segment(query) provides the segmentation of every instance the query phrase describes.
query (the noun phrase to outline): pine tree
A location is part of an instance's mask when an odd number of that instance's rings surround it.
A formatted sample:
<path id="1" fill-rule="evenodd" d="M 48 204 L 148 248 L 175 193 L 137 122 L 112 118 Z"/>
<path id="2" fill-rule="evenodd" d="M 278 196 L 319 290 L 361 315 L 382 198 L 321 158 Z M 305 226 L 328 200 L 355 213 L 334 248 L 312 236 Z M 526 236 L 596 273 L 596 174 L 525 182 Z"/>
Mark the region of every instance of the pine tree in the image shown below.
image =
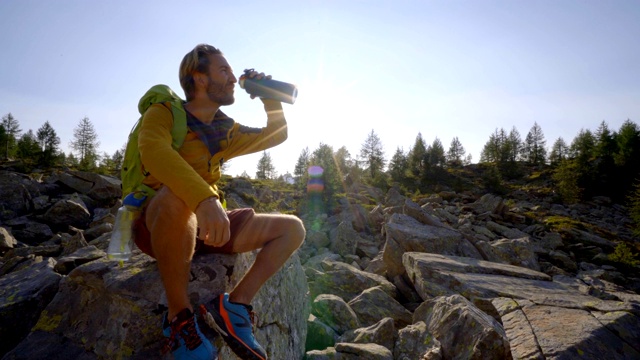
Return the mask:
<path id="1" fill-rule="evenodd" d="M 433 142 L 428 148 L 426 152 L 426 160 L 427 164 L 431 167 L 443 167 L 446 161 L 445 153 L 444 148 L 441 141 L 436 137 Z"/>
<path id="2" fill-rule="evenodd" d="M 382 172 L 385 164 L 384 153 L 382 142 L 373 129 L 372 130 L 363 144 L 362 144 L 360 152 L 360 157 L 368 167 L 370 178 L 374 179 L 378 174 Z"/>
<path id="3" fill-rule="evenodd" d="M 263 150 L 263 155 L 258 162 L 256 174 L 256 179 L 273 179 L 277 176 L 275 170 L 271 157 L 269 153 Z"/>
<path id="4" fill-rule="evenodd" d="M 463 164 L 463 160 L 466 152 L 464 148 L 458 138 L 459 137 L 454 137 L 450 145 L 450 147 L 446 155 L 446 159 L 449 166 L 455 167 L 459 167 Z"/>
<path id="5" fill-rule="evenodd" d="M 413 146 L 409 152 L 408 157 L 407 155 L 408 161 L 409 175 L 415 179 L 419 179 L 421 178 L 426 166 L 425 162 L 426 146 L 421 134 L 420 132 L 417 136 Z"/>
<path id="6" fill-rule="evenodd" d="M 344 145 L 335 152 L 334 157 L 338 168 L 341 174 L 344 175 L 349 174 L 353 165 L 353 161 L 350 154 L 348 150 Z"/>
<path id="7" fill-rule="evenodd" d="M 80 169 L 85 170 L 90 170 L 95 169 L 96 163 L 99 157 L 97 153 L 99 144 L 98 137 L 93 126 L 88 117 L 84 117 L 79 123 L 77 127 L 74 130 L 74 139 L 70 144 L 73 149 L 78 152 L 80 157 L 79 164 Z"/>
<path id="8" fill-rule="evenodd" d="M 567 159 L 568 155 L 569 149 L 566 143 L 562 137 L 560 137 L 554 142 L 549 158 L 551 165 L 557 165 L 563 160 Z"/>
<path id="9" fill-rule="evenodd" d="M 298 158 L 298 159 L 294 168 L 294 178 L 298 188 L 301 189 L 305 188 L 308 178 L 308 173 L 307 171 L 309 166 L 310 156 L 308 147 L 304 148 L 301 153 Z"/>
<path id="10" fill-rule="evenodd" d="M 524 143 L 523 150 L 523 159 L 530 164 L 535 165 L 543 165 L 546 161 L 546 141 L 544 137 L 541 127 L 535 122 L 533 126 L 527 135 Z"/>
<path id="11" fill-rule="evenodd" d="M 3 116 L 1 125 L 4 129 L 3 148 L 5 151 L 5 158 L 8 159 L 15 153 L 15 149 L 18 138 L 18 136 L 21 131 L 18 120 L 14 118 L 12 114 L 9 113 Z"/>
<path id="12" fill-rule="evenodd" d="M 400 183 L 404 184 L 406 180 L 406 175 L 408 168 L 408 160 L 402 149 L 399 146 L 396 150 L 389 163 L 388 170 L 392 180 Z"/>
<path id="13" fill-rule="evenodd" d="M 503 149 L 504 155 L 502 156 L 504 160 L 503 163 L 506 162 L 512 163 L 512 164 L 521 159 L 522 149 L 523 151 L 523 145 L 519 131 L 514 126 L 511 130 L 506 141 Z"/>
<path id="14" fill-rule="evenodd" d="M 17 143 L 17 149 L 16 153 L 17 157 L 26 161 L 30 163 L 35 163 L 40 155 L 41 150 L 35 135 L 32 130 L 30 130 L 21 136 Z"/>
<path id="15" fill-rule="evenodd" d="M 42 154 L 40 158 L 40 164 L 44 166 L 49 166 L 53 165 L 57 156 L 58 156 L 60 140 L 55 131 L 47 120 L 38 130 L 36 136 L 42 150 Z"/>

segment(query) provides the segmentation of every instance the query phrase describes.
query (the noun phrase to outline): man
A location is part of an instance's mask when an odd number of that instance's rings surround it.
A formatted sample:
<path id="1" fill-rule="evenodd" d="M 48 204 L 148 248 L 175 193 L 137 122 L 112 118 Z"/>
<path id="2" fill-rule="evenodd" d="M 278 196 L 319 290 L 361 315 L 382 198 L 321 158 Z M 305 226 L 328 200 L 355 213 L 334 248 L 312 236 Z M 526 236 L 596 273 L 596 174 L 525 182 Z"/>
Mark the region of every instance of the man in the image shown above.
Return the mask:
<path id="1" fill-rule="evenodd" d="M 236 78 L 222 53 L 211 45 L 201 44 L 186 54 L 180 65 L 180 82 L 185 92 L 188 132 L 181 148 L 176 152 L 171 146 L 172 112 L 162 104 L 154 104 L 144 113 L 138 142 L 142 165 L 149 174 L 144 180 L 145 184 L 157 190 L 134 227 L 136 243 L 141 250 L 157 259 L 157 264 L 168 300 L 168 311 L 163 320 L 163 332 L 166 342 L 165 350 L 170 350 L 176 359 L 217 359 L 217 349 L 201 334 L 187 291 L 191 262 L 194 252 L 217 253 L 238 253 L 261 249 L 253 265 L 231 293 L 218 295 L 213 302 L 202 306 L 206 322 L 220 333 L 234 352 L 243 359 L 266 359 L 265 351 L 256 341 L 252 332 L 250 303 L 260 288 L 286 261 L 304 240 L 305 231 L 301 221 L 296 217 L 287 215 L 255 214 L 253 209 L 239 209 L 228 212 L 221 205 L 216 184 L 221 175 L 220 168 L 224 161 L 240 155 L 261 151 L 281 143 L 287 138 L 287 127 L 280 101 L 262 99 L 267 116 L 267 125 L 263 128 L 251 128 L 240 125 L 220 111 L 220 107 L 233 104 Z M 260 78 L 265 74 L 253 72 L 248 76 Z"/>

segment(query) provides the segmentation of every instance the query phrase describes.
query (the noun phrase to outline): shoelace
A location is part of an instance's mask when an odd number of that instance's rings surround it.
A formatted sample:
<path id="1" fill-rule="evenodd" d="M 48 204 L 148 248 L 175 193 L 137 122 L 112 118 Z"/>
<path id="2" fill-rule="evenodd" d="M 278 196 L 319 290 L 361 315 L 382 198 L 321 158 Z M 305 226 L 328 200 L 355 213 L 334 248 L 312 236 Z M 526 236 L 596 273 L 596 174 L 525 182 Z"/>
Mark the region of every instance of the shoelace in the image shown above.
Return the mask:
<path id="1" fill-rule="evenodd" d="M 165 354 L 172 350 L 179 343 L 178 336 L 181 336 L 184 341 L 186 346 L 189 350 L 193 350 L 199 346 L 203 342 L 197 332 L 195 325 L 195 320 L 191 319 L 190 320 L 186 320 L 178 324 L 171 324 L 171 334 L 169 338 L 165 338 L 163 346 L 162 353 Z"/>

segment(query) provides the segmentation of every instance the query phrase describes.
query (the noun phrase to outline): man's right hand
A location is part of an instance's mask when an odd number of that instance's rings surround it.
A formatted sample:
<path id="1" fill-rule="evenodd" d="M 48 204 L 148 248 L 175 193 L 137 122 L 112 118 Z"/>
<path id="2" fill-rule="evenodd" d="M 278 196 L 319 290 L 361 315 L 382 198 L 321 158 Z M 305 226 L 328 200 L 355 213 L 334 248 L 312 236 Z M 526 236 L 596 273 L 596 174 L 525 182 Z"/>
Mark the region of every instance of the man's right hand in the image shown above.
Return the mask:
<path id="1" fill-rule="evenodd" d="M 230 223 L 226 212 L 218 199 L 214 197 L 210 197 L 200 202 L 195 211 L 199 230 L 198 238 L 204 241 L 205 244 L 217 247 L 220 247 L 226 244 L 230 238 Z"/>

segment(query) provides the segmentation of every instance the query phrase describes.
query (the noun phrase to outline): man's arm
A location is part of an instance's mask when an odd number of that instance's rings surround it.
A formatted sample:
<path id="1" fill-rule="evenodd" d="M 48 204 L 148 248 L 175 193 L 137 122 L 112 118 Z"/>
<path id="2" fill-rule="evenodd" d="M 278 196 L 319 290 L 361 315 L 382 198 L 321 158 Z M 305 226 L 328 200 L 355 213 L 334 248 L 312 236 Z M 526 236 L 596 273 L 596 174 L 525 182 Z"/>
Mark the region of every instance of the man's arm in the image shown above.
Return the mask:
<path id="1" fill-rule="evenodd" d="M 167 186 L 179 197 L 184 200 L 193 212 L 201 201 L 210 197 L 219 197 L 215 191 L 171 146 L 172 141 L 171 132 L 173 124 L 173 117 L 171 111 L 161 104 L 154 104 L 144 114 L 138 141 L 141 159 L 146 171 L 163 184 Z"/>
<path id="2" fill-rule="evenodd" d="M 267 123 L 266 127 L 260 128 L 251 128 L 240 125 L 236 123 L 232 131 L 232 136 L 230 144 L 225 153 L 225 159 L 227 160 L 238 156 L 257 152 L 279 145 L 287 139 L 287 125 L 281 102 L 268 99 L 261 99 L 264 105 L 264 108 L 267 115 Z"/>

